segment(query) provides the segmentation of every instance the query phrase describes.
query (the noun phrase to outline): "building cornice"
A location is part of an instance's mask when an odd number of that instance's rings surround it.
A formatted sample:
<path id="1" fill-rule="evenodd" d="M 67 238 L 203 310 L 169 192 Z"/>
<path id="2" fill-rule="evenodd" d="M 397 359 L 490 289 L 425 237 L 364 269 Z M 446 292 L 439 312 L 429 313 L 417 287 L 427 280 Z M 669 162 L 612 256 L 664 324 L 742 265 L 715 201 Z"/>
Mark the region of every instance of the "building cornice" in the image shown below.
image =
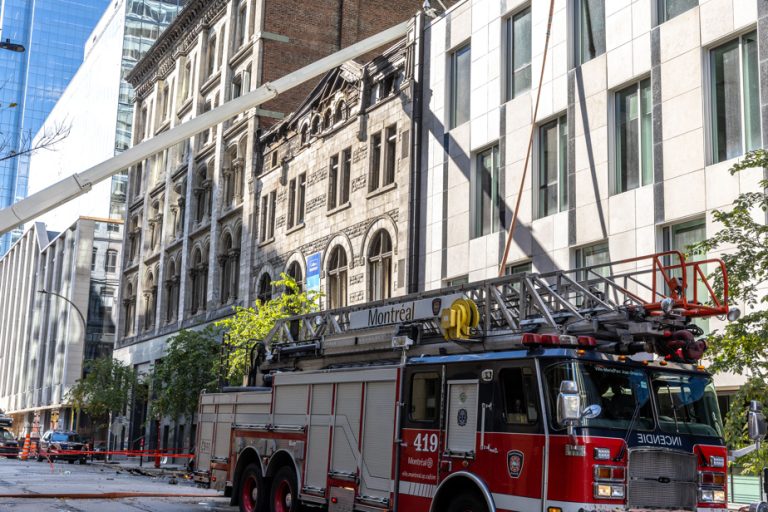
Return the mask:
<path id="1" fill-rule="evenodd" d="M 142 59 L 138 62 L 125 79 L 138 90 L 147 84 L 151 84 L 157 78 L 161 63 L 167 57 L 175 58 L 178 54 L 188 52 L 201 32 L 209 27 L 224 14 L 227 4 L 227 0 L 192 0 L 182 10 L 176 18 L 161 34 Z"/>

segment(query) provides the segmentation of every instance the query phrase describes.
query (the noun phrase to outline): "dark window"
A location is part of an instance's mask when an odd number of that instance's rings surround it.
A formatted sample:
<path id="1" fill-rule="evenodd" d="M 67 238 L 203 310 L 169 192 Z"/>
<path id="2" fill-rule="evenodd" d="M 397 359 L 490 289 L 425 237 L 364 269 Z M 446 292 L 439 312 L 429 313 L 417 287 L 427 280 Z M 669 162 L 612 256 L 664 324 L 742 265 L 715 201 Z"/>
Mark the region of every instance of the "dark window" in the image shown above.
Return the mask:
<path id="1" fill-rule="evenodd" d="M 698 5 L 698 0 L 658 0 L 658 22 L 661 23 L 665 22 L 689 10 Z"/>
<path id="2" fill-rule="evenodd" d="M 268 273 L 264 273 L 261 277 L 258 283 L 257 292 L 257 297 L 262 303 L 269 301 L 272 297 L 272 283 L 270 275 Z"/>
<path id="3" fill-rule="evenodd" d="M 507 19 L 507 92 L 506 96 L 508 101 L 531 88 L 531 9 L 529 7 Z"/>
<path id="4" fill-rule="evenodd" d="M 342 247 L 338 246 L 331 251 L 328 267 L 328 292 L 329 308 L 332 309 L 343 307 L 347 305 L 347 257 L 346 253 Z"/>
<path id="5" fill-rule="evenodd" d="M 380 184 L 379 177 L 380 179 L 380 173 L 382 158 L 382 138 L 381 133 L 377 133 L 371 136 L 371 154 L 369 178 L 369 191 L 373 191 L 379 188 Z"/>
<path id="6" fill-rule="evenodd" d="M 428 373 L 418 373 L 413 376 L 411 386 L 410 409 L 410 419 L 414 421 L 435 421 L 438 416 L 439 390 L 440 388 L 440 375 L 436 372 L 430 372 Z"/>
<path id="7" fill-rule="evenodd" d="M 368 256 L 369 290 L 371 300 L 379 300 L 391 297 L 392 289 L 392 243 L 389 234 L 384 230 L 380 230 L 374 236 L 371 243 Z"/>
<path id="8" fill-rule="evenodd" d="M 499 205 L 499 150 L 497 145 L 478 154 L 476 158 L 476 164 L 470 185 L 473 205 L 472 212 L 473 212 L 472 237 L 475 238 L 498 231 L 500 210 Z"/>
<path id="9" fill-rule="evenodd" d="M 450 128 L 453 128 L 468 121 L 470 113 L 470 71 L 471 67 L 470 52 L 470 45 L 458 49 L 451 54 L 451 65 L 449 117 Z"/>
<path id="10" fill-rule="evenodd" d="M 640 82 L 620 91 L 615 94 L 615 191 L 619 193 L 652 183 L 653 179 L 652 105 L 650 79 L 646 79 Z"/>
<path id="11" fill-rule="evenodd" d="M 392 125 L 386 129 L 386 135 L 385 166 L 382 184 L 384 186 L 388 185 L 394 182 L 396 169 L 396 151 L 397 133 L 396 126 Z"/>
<path id="12" fill-rule="evenodd" d="M 338 200 L 339 174 L 339 155 L 334 155 L 330 158 L 329 173 L 328 207 L 329 211 L 344 203 Z"/>
<path id="13" fill-rule="evenodd" d="M 577 2 L 578 14 L 578 24 L 577 31 L 578 35 L 577 56 L 577 63 L 582 64 L 604 53 L 606 49 L 605 28 L 605 0 L 581 0 Z"/>
<path id="14" fill-rule="evenodd" d="M 303 224 L 304 220 L 305 197 L 306 183 L 306 175 L 302 172 L 298 177 L 291 180 L 289 184 L 289 207 L 287 225 L 288 229 Z"/>
<path id="15" fill-rule="evenodd" d="M 527 366 L 520 368 L 507 368 L 500 371 L 500 379 L 504 403 L 504 418 L 507 424 L 518 425 L 532 425 L 538 422 L 538 415 L 536 403 L 536 380 L 533 370 Z"/>
<path id="16" fill-rule="evenodd" d="M 567 182 L 567 124 L 566 115 L 543 125 L 539 129 L 539 159 L 538 164 L 539 170 L 537 178 L 538 192 L 537 203 L 538 217 L 541 218 L 566 209 L 568 205 Z"/>

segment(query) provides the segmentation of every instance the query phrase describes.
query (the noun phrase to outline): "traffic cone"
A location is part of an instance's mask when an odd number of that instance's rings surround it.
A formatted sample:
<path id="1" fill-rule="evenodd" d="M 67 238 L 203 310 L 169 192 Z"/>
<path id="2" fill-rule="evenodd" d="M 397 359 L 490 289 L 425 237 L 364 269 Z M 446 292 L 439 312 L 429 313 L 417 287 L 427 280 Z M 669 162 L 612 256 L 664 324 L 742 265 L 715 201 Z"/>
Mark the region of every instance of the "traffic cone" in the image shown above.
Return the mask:
<path id="1" fill-rule="evenodd" d="M 21 459 L 22 461 L 26 461 L 27 460 L 29 456 L 30 442 L 30 435 L 28 432 L 25 437 L 25 439 L 21 455 Z"/>

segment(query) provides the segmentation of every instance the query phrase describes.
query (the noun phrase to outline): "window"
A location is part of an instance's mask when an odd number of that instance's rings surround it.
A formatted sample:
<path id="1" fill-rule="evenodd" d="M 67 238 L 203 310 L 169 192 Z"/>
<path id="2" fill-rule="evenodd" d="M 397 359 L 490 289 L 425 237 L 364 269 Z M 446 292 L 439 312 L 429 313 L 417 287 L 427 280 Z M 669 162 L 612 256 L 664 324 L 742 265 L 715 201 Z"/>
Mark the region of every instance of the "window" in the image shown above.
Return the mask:
<path id="1" fill-rule="evenodd" d="M 94 271 L 96 267 L 96 263 L 98 254 L 98 250 L 97 248 L 93 248 L 92 252 L 91 271 Z"/>
<path id="2" fill-rule="evenodd" d="M 369 181 L 369 191 L 373 191 L 377 189 L 394 183 L 397 157 L 396 153 L 397 133 L 396 125 L 393 125 L 386 128 L 383 133 L 385 145 L 382 156 L 382 132 L 372 135 L 371 140 L 371 161 Z"/>
<path id="3" fill-rule="evenodd" d="M 251 83 L 251 65 L 249 64 L 243 72 L 242 79 L 242 88 L 244 94 L 250 91 Z"/>
<path id="4" fill-rule="evenodd" d="M 306 174 L 302 173 L 296 178 L 290 180 L 289 187 L 289 199 L 288 197 L 289 207 L 287 225 L 288 229 L 304 223 L 305 200 L 306 184 Z"/>
<path id="5" fill-rule="evenodd" d="M 303 275 L 302 270 L 300 265 L 297 261 L 293 261 L 289 266 L 286 273 L 289 276 L 299 285 L 299 289 L 302 290 L 303 288 Z"/>
<path id="6" fill-rule="evenodd" d="M 609 253 L 609 247 L 607 241 L 592 245 L 580 248 L 575 251 L 575 264 L 576 268 L 580 268 L 591 267 L 605 264 L 610 262 Z M 589 273 L 581 272 L 577 279 L 593 279 L 597 275 L 606 276 L 610 274 L 610 267 L 607 265 L 598 268 Z"/>
<path id="7" fill-rule="evenodd" d="M 368 257 L 369 291 L 371 301 L 385 299 L 391 297 L 392 279 L 392 243 L 389 235 L 385 230 L 381 230 L 374 234 L 369 250 Z"/>
<path id="8" fill-rule="evenodd" d="M 710 54 L 712 158 L 715 163 L 736 157 L 746 152 L 760 147 L 761 140 L 759 97 L 759 74 L 757 56 L 757 32 L 751 32 L 712 50 Z"/>
<path id="9" fill-rule="evenodd" d="M 342 247 L 338 246 L 331 251 L 328 267 L 328 294 L 329 308 L 334 309 L 347 306 L 347 257 L 346 253 Z"/>
<path id="10" fill-rule="evenodd" d="M 206 310 L 207 294 L 208 270 L 208 263 L 207 258 L 208 252 L 206 249 L 205 254 L 198 247 L 193 251 L 192 264 L 190 269 L 191 283 L 191 292 L 192 296 L 191 305 L 191 314 Z"/>
<path id="11" fill-rule="evenodd" d="M 468 284 L 469 280 L 468 275 L 464 275 L 444 280 L 444 287 L 450 287 Z"/>
<path id="12" fill-rule="evenodd" d="M 214 33 L 208 40 L 206 51 L 206 61 L 207 69 L 206 77 L 210 77 L 214 72 L 216 68 L 216 37 Z"/>
<path id="13" fill-rule="evenodd" d="M 371 156 L 369 178 L 369 191 L 373 191 L 379 188 L 379 179 L 382 156 L 381 154 L 382 148 L 381 133 L 377 133 L 371 136 Z"/>
<path id="14" fill-rule="evenodd" d="M 331 210 L 337 207 L 345 204 L 349 201 L 349 197 L 351 170 L 351 147 L 342 151 L 341 155 L 335 155 L 331 157 L 329 175 L 328 209 Z M 340 157 L 341 163 L 339 161 Z"/>
<path id="15" fill-rule="evenodd" d="M 166 280 L 167 299 L 166 318 L 166 323 L 172 323 L 176 321 L 178 316 L 180 285 L 180 277 L 178 273 L 176 262 L 172 259 L 169 263 L 167 268 L 168 276 Z"/>
<path id="16" fill-rule="evenodd" d="M 235 241 L 230 233 L 226 233 L 222 240 L 219 257 L 220 269 L 220 277 L 221 303 L 225 304 L 230 301 L 237 299 L 238 293 L 240 251 L 238 246 L 239 237 Z"/>
<path id="17" fill-rule="evenodd" d="M 566 116 L 564 115 L 539 127 L 539 149 L 537 185 L 538 190 L 537 203 L 538 217 L 542 218 L 568 208 L 567 152 L 567 141 L 568 133 Z"/>
<path id="18" fill-rule="evenodd" d="M 118 254 L 116 250 L 107 250 L 106 254 L 105 263 L 105 271 L 108 273 L 113 273 L 116 271 L 117 263 L 117 254 Z"/>
<path id="19" fill-rule="evenodd" d="M 505 268 L 505 275 L 518 275 L 527 274 L 532 272 L 532 265 L 532 262 L 508 265 Z"/>
<path id="20" fill-rule="evenodd" d="M 578 12 L 578 24 L 575 31 L 578 35 L 576 48 L 577 52 L 576 60 L 578 65 L 584 63 L 604 53 L 606 49 L 605 30 L 605 0 L 579 0 L 576 5 Z"/>
<path id="21" fill-rule="evenodd" d="M 211 203 L 212 199 L 211 188 L 211 180 L 208 179 L 207 170 L 207 166 L 203 165 L 198 170 L 195 177 L 195 184 L 193 190 L 195 197 L 196 206 L 195 211 L 195 222 L 199 224 L 203 222 L 210 214 Z"/>
<path id="22" fill-rule="evenodd" d="M 257 298 L 263 303 L 269 301 L 272 297 L 272 283 L 270 275 L 268 273 L 264 273 L 259 280 L 257 288 Z"/>
<path id="23" fill-rule="evenodd" d="M 664 227 L 662 233 L 664 251 L 679 251 L 686 255 L 686 260 L 690 261 L 700 260 L 706 255 L 702 254 L 693 254 L 689 256 L 690 251 L 690 247 L 706 239 L 706 223 L 705 219 L 698 219 L 675 225 Z M 688 300 L 693 300 L 693 292 L 694 288 L 692 284 L 696 278 L 692 269 L 688 269 L 687 279 L 691 284 L 688 284 L 686 292 Z M 705 283 L 699 283 L 698 297 L 707 297 L 708 293 Z M 677 258 L 672 258 L 666 257 L 664 263 L 666 265 L 673 265 L 678 263 Z M 681 277 L 681 273 L 679 269 L 675 269 L 670 272 L 671 276 Z M 696 323 L 701 326 L 706 325 L 697 321 Z"/>
<path id="24" fill-rule="evenodd" d="M 531 9 L 529 7 L 514 15 L 506 21 L 507 47 L 507 56 L 506 99 L 510 100 L 531 88 L 531 46 L 532 42 L 531 31 Z"/>
<path id="25" fill-rule="evenodd" d="M 431 422 L 437 420 L 438 414 L 438 406 L 440 383 L 440 375 L 436 372 L 416 373 L 413 377 L 411 383 L 410 412 L 410 419 L 413 421 Z"/>
<path id="26" fill-rule="evenodd" d="M 182 72 L 181 95 L 182 100 L 187 100 L 190 96 L 191 89 L 190 85 L 192 73 L 192 64 L 188 59 L 185 64 Z"/>
<path id="27" fill-rule="evenodd" d="M 449 122 L 450 128 L 453 128 L 468 121 L 470 113 L 470 68 L 471 64 L 470 55 L 470 46 L 466 45 L 452 53 L 450 67 L 451 72 L 450 91 Z"/>
<path id="28" fill-rule="evenodd" d="M 245 42 L 247 34 L 247 6 L 244 2 L 238 9 L 237 19 L 236 40 L 236 48 L 240 48 Z"/>
<path id="29" fill-rule="evenodd" d="M 146 282 L 146 289 L 144 293 L 145 301 L 144 324 L 144 329 L 149 330 L 154 326 L 156 301 L 157 297 L 157 286 L 155 285 L 153 273 L 149 273 Z"/>
<path id="30" fill-rule="evenodd" d="M 528 367 L 520 368 L 506 368 L 500 371 L 499 378 L 502 390 L 504 410 L 504 419 L 508 425 L 535 425 L 538 420 L 538 412 L 536 404 L 537 397 L 535 391 L 537 387 L 534 373 L 532 369 Z"/>
<path id="31" fill-rule="evenodd" d="M 658 22 L 663 23 L 689 10 L 698 5 L 698 0 L 658 0 Z"/>
<path id="32" fill-rule="evenodd" d="M 242 79 L 241 75 L 237 75 L 232 79 L 231 88 L 231 99 L 235 99 L 241 96 L 242 90 Z"/>
<path id="33" fill-rule="evenodd" d="M 275 213 L 276 191 L 272 191 L 262 197 L 261 208 L 260 242 L 264 242 L 274 238 L 275 218 Z"/>
<path id="34" fill-rule="evenodd" d="M 499 176 L 498 145 L 477 154 L 474 172 L 472 176 L 470 185 L 471 189 L 472 233 L 473 238 L 489 234 L 499 230 Z"/>
<path id="35" fill-rule="evenodd" d="M 652 101 L 650 79 L 645 79 L 640 82 L 615 93 L 615 137 L 614 141 L 615 153 L 615 192 L 620 193 L 653 183 Z"/>

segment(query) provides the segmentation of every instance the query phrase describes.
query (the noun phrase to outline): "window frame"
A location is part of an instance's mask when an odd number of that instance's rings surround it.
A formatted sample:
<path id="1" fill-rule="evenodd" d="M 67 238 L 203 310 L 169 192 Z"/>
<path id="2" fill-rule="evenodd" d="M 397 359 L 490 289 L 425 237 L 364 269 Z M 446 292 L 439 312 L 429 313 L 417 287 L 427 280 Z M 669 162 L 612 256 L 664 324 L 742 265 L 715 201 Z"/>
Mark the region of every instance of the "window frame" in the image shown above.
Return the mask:
<path id="1" fill-rule="evenodd" d="M 655 2 L 656 16 L 656 25 L 660 25 L 675 18 L 676 17 L 685 13 L 700 5 L 699 0 L 694 0 L 695 4 L 671 16 L 667 16 L 667 11 L 666 9 L 668 0 L 658 0 Z"/>
<path id="2" fill-rule="evenodd" d="M 500 146 L 497 142 L 473 153 L 472 170 L 470 181 L 470 238 L 474 239 L 498 232 L 501 228 L 501 159 Z M 480 164 L 482 157 L 490 151 L 495 164 L 491 170 L 490 210 L 489 225 L 487 230 L 484 226 L 484 209 L 482 191 L 482 186 L 478 183 L 480 179 Z"/>
<path id="3" fill-rule="evenodd" d="M 582 20 L 583 6 L 584 2 L 590 0 L 576 0 L 573 5 L 575 10 L 571 25 L 573 36 L 572 40 L 574 49 L 573 53 L 574 67 L 580 66 L 606 53 L 607 47 L 602 48 L 602 51 L 596 48 L 594 55 L 585 59 L 582 43 L 582 37 L 583 25 Z M 606 41 L 606 32 L 605 0 L 601 0 L 603 8 L 603 44 L 607 46 Z"/>
<path id="4" fill-rule="evenodd" d="M 306 173 L 301 173 L 289 181 L 288 190 L 288 209 L 286 223 L 287 230 L 304 225 L 304 218 L 306 190 Z"/>
<path id="5" fill-rule="evenodd" d="M 532 86 L 532 24 L 529 28 L 531 37 L 528 41 L 528 63 L 520 68 L 516 70 L 514 65 L 515 49 L 514 39 L 515 37 L 515 22 L 522 17 L 526 15 L 531 17 L 529 23 L 532 23 L 532 11 L 531 4 L 529 3 L 507 15 L 504 20 L 506 49 L 505 50 L 505 74 L 504 101 L 509 101 L 530 91 Z M 527 87 L 515 93 L 515 75 L 526 68 L 530 69 L 529 70 L 528 82 Z"/>
<path id="6" fill-rule="evenodd" d="M 591 250 L 604 247 L 607 255 L 607 261 L 610 262 L 610 245 L 608 240 L 604 239 L 590 244 L 583 245 L 574 249 L 574 268 L 579 269 L 592 266 L 604 265 L 605 264 L 586 265 L 584 251 L 587 250 Z M 577 272 L 577 280 L 582 280 L 586 277 L 583 271 Z M 610 272 L 611 267 L 607 265 L 601 268 L 607 268 Z M 595 255 L 594 251 L 589 255 Z M 593 275 L 590 279 L 596 279 Z"/>
<path id="7" fill-rule="evenodd" d="M 459 45 L 449 52 L 449 67 L 450 75 L 449 79 L 448 110 L 448 116 L 449 130 L 468 122 L 471 118 L 471 45 L 468 41 Z M 457 119 L 458 115 L 458 85 L 461 83 L 466 87 L 467 91 L 466 119 Z M 469 70 L 465 73 L 460 73 L 457 71 L 458 63 L 458 57 L 464 54 L 464 52 L 469 52 L 467 59 Z M 459 79 L 460 74 L 462 78 L 461 82 Z"/>
<path id="8" fill-rule="evenodd" d="M 569 209 L 568 186 L 568 121 L 566 111 L 558 115 L 537 125 L 535 161 L 536 165 L 536 172 L 533 177 L 534 183 L 533 189 L 534 219 L 541 219 Z M 556 146 L 558 151 L 557 158 L 558 166 L 556 170 L 557 178 L 557 207 L 551 213 L 547 211 L 542 212 L 541 191 L 549 186 L 542 186 L 542 171 L 545 163 L 544 152 L 545 148 L 544 139 L 544 130 L 554 124 L 558 140 Z M 562 162 L 563 168 L 559 168 Z"/>
<path id="9" fill-rule="evenodd" d="M 369 300 L 374 301 L 387 299 L 392 297 L 393 287 L 393 266 L 394 246 L 392 238 L 387 230 L 382 228 L 375 232 L 369 243 L 366 258 L 366 264 L 368 275 L 368 284 Z M 378 247 L 378 252 L 374 254 L 373 250 Z M 383 243 L 388 241 L 388 247 Z"/>
<path id="10" fill-rule="evenodd" d="M 707 49 L 705 60 L 705 69 L 706 77 L 705 82 L 707 118 L 706 125 L 707 135 L 707 163 L 713 165 L 740 157 L 750 150 L 747 144 L 747 127 L 745 103 L 745 86 L 744 45 L 743 41 L 745 37 L 754 35 L 755 44 L 759 46 L 756 27 L 752 26 L 745 30 L 732 35 L 726 40 L 722 40 Z M 727 154 L 722 158 L 717 154 L 718 149 L 717 130 L 715 120 L 717 113 L 717 108 L 715 98 L 715 86 L 713 78 L 714 68 L 714 51 L 736 42 L 739 59 L 739 123 L 741 150 L 739 154 L 728 157 Z M 756 77 L 758 92 L 756 113 L 758 125 L 757 143 L 753 150 L 762 146 L 762 140 L 761 111 L 759 93 L 760 82 L 759 55 L 757 55 L 756 66 Z"/>
<path id="11" fill-rule="evenodd" d="M 655 164 L 654 159 L 653 96 L 651 78 L 647 76 L 635 80 L 615 90 L 610 93 L 611 105 L 610 109 L 611 128 L 609 134 L 610 153 L 609 151 L 610 172 L 609 177 L 611 194 L 615 195 L 644 187 L 654 183 Z M 632 187 L 622 183 L 620 176 L 622 170 L 619 160 L 621 155 L 619 151 L 620 132 L 622 124 L 619 118 L 619 98 L 633 90 L 636 96 L 636 103 L 637 115 L 635 121 L 637 125 L 637 164 L 636 175 L 637 185 Z M 646 133 L 643 127 L 643 117 L 646 113 L 644 107 L 644 93 L 648 95 L 648 113 L 650 120 L 649 127 L 650 133 Z M 647 175 L 644 171 L 643 144 L 645 135 L 650 145 Z M 628 170 L 627 175 L 632 171 Z"/>

